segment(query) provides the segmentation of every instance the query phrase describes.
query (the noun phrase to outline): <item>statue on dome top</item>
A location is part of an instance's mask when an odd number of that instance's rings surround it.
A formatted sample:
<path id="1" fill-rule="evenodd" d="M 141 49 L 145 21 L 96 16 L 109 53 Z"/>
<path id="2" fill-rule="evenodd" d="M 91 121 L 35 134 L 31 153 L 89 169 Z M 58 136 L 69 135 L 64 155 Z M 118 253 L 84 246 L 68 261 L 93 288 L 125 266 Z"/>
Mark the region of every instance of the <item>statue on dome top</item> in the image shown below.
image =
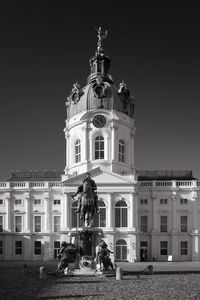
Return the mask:
<path id="1" fill-rule="evenodd" d="M 98 35 L 97 50 L 97 55 L 99 55 L 103 52 L 102 41 L 104 39 L 106 39 L 108 32 L 107 30 L 104 31 L 103 32 L 101 27 L 97 28 L 99 29 L 95 28 L 96 29 L 98 33 L 97 37 Z"/>

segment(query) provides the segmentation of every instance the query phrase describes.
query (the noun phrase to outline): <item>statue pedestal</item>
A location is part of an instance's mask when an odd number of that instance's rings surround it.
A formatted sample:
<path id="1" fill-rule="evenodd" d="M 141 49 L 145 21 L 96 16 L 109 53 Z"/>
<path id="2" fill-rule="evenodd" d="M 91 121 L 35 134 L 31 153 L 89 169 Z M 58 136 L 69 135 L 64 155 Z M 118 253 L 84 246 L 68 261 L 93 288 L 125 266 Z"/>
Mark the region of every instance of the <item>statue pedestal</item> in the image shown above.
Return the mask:
<path id="1" fill-rule="evenodd" d="M 70 264 L 69 267 L 72 271 L 66 271 L 66 273 L 64 274 L 85 275 L 87 276 L 96 274 L 96 264 L 95 260 L 96 256 L 96 248 L 100 242 L 103 237 L 103 231 L 100 229 L 91 227 L 89 228 L 85 228 L 74 231 L 72 231 L 70 235 L 71 237 L 71 241 L 75 246 L 78 249 L 79 255 L 74 263 L 75 264 Z M 78 270 L 77 268 L 78 265 Z"/>

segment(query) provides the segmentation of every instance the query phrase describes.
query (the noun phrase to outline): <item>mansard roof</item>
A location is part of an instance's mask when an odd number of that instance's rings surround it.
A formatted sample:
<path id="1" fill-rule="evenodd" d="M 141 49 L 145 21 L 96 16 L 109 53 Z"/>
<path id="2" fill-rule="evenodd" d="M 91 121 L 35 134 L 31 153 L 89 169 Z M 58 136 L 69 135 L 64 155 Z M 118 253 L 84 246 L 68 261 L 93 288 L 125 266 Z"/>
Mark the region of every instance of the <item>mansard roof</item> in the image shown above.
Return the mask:
<path id="1" fill-rule="evenodd" d="M 138 176 L 138 180 L 141 181 L 160 180 L 195 180 L 195 178 L 193 176 L 192 170 L 138 170 L 137 172 Z"/>
<path id="2" fill-rule="evenodd" d="M 12 171 L 11 176 L 12 177 L 7 180 L 12 181 L 52 181 L 50 180 L 57 181 L 61 181 L 61 175 L 65 173 L 63 171 L 49 170 L 38 171 L 34 170 L 30 170 L 28 171 Z"/>

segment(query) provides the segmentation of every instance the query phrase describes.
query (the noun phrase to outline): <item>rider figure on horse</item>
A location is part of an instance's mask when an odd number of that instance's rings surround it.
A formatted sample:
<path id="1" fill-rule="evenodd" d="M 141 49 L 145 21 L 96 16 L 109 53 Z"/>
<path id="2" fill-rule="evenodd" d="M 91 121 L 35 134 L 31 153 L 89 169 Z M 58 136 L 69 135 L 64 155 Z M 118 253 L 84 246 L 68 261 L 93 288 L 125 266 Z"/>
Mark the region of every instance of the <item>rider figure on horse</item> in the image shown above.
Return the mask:
<path id="1" fill-rule="evenodd" d="M 90 178 L 90 174 L 88 171 L 85 175 L 84 179 L 82 181 L 82 185 L 81 185 L 77 188 L 77 192 L 76 193 L 72 195 L 72 199 L 73 198 L 79 194 L 81 195 L 78 198 L 78 207 L 76 211 L 75 212 L 80 214 L 81 208 L 82 203 L 81 203 L 83 192 L 83 185 L 85 181 L 88 181 L 90 184 L 92 188 L 94 196 L 94 205 L 96 212 L 97 213 L 101 212 L 99 210 L 97 200 L 98 202 L 97 191 L 96 193 L 97 187 L 95 181 Z"/>

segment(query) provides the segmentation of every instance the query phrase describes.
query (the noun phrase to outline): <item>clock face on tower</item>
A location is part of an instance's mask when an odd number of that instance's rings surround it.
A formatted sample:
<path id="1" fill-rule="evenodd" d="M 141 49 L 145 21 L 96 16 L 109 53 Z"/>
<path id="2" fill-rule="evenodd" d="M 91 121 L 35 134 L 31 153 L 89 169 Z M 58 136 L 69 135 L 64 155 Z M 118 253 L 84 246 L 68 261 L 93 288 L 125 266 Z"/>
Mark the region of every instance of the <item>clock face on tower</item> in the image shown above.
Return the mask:
<path id="1" fill-rule="evenodd" d="M 103 127 L 106 125 L 106 118 L 102 115 L 97 115 L 93 117 L 92 122 L 94 126 L 94 127 L 98 128 L 102 128 Z"/>

